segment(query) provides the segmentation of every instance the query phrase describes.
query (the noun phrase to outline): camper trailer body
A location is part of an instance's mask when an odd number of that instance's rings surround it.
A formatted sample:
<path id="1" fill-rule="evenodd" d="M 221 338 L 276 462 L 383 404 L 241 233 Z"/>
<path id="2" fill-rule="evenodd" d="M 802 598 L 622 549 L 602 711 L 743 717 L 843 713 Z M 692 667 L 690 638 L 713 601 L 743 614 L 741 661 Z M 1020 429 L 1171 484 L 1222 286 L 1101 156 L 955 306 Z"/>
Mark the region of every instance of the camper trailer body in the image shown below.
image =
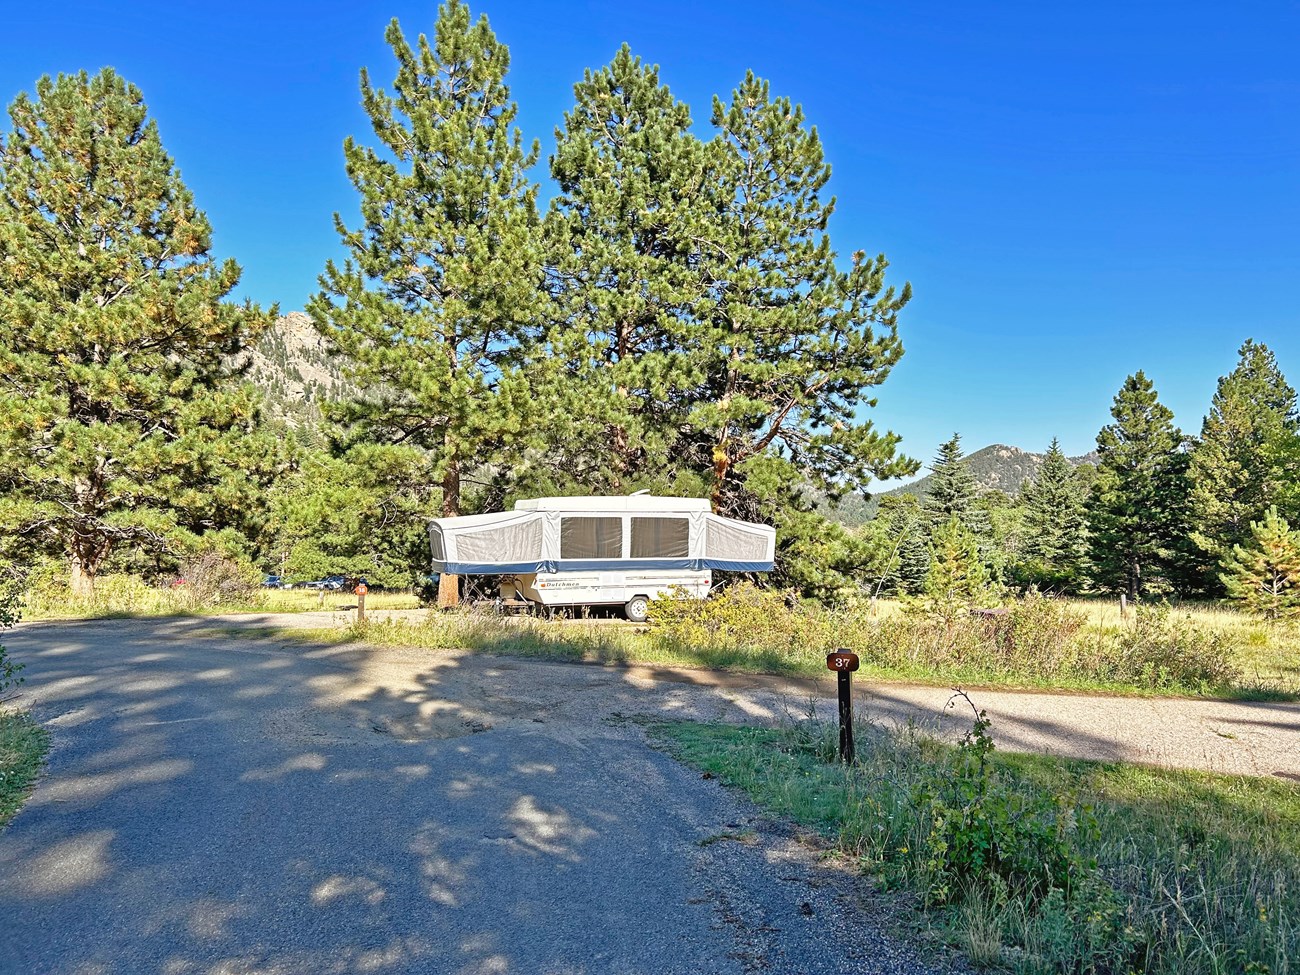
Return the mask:
<path id="1" fill-rule="evenodd" d="M 711 588 L 713 570 L 766 571 L 772 568 L 775 532 L 770 527 L 714 516 L 705 500 L 636 495 L 624 497 L 593 497 L 544 498 L 518 502 L 512 512 L 432 520 L 429 528 L 435 571 L 500 576 L 501 594 L 541 608 L 623 606 L 631 619 L 644 619 L 649 600 L 674 592 L 704 598 Z"/>

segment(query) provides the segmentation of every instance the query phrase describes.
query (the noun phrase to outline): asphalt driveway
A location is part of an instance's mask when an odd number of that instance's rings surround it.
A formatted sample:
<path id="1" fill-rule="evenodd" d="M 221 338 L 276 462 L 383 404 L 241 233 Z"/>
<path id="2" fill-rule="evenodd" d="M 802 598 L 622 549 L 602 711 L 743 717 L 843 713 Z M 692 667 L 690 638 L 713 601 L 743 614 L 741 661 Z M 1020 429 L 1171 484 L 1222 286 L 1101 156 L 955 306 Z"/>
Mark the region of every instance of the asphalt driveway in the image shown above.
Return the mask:
<path id="1" fill-rule="evenodd" d="M 756 695 L 628 670 L 528 662 L 465 654 L 330 648 L 220 635 L 201 619 L 23 624 L 5 642 L 29 667 L 24 700 L 55 735 L 48 772 L 0 842 L 0 974 L 9 975 L 324 973 L 853 973 L 947 971 L 940 949 L 917 950 L 886 934 L 860 878 L 822 862 L 818 851 L 741 800 L 648 746 L 635 714 L 770 721 L 781 697 L 772 689 Z"/>

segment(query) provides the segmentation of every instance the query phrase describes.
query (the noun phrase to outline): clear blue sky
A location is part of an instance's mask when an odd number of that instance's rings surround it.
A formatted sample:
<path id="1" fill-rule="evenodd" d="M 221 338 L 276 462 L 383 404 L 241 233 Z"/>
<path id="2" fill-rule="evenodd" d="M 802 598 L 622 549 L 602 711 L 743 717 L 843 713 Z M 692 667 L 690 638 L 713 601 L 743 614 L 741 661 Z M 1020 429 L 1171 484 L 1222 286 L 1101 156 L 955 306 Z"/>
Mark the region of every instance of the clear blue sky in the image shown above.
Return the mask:
<path id="1" fill-rule="evenodd" d="M 750 67 L 802 106 L 824 139 L 839 207 L 830 229 L 838 251 L 886 252 L 897 282 L 911 280 L 916 296 L 902 319 L 907 355 L 878 393 L 877 424 L 903 434 L 906 451 L 926 462 L 955 429 L 969 451 L 995 441 L 1040 451 L 1056 435 L 1070 454 L 1089 450 L 1125 375 L 1144 368 L 1184 429 L 1197 433 L 1218 377 L 1231 369 L 1241 341 L 1250 336 L 1272 347 L 1293 385 L 1300 381 L 1300 10 L 1296 3 L 898 3 L 663 0 L 655 3 L 483 1 L 472 3 L 512 51 L 512 85 L 526 137 L 540 139 L 544 160 L 582 69 L 603 65 L 626 40 L 691 107 L 703 131 L 712 94 L 727 94 Z M 122 3 L 48 1 L 9 8 L 0 40 L 0 97 L 7 103 L 42 74 L 112 66 L 142 89 L 170 152 L 214 225 L 217 250 L 246 269 L 241 293 L 288 310 L 302 307 L 326 258 L 337 252 L 330 214 L 354 215 L 355 195 L 343 174 L 341 144 L 346 135 L 371 136 L 357 96 L 360 66 L 386 85 L 394 72 L 382 30 L 394 15 L 411 35 L 432 29 L 436 4 L 403 0 L 199 4 L 138 0 Z"/>

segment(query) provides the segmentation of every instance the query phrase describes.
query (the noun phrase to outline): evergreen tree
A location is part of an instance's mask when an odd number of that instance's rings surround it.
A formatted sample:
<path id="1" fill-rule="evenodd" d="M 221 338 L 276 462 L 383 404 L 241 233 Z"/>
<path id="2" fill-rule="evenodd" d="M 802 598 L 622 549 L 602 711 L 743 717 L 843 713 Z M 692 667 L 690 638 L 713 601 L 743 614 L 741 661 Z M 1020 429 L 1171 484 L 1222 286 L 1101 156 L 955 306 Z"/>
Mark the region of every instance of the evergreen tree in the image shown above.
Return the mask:
<path id="1" fill-rule="evenodd" d="M 922 597 L 915 608 L 949 622 L 973 609 L 987 606 L 996 601 L 996 593 L 979 550 L 978 540 L 955 514 L 933 531 L 930 552 L 930 567 L 925 576 Z"/>
<path id="2" fill-rule="evenodd" d="M 1285 490 L 1286 474 L 1280 459 L 1285 455 L 1287 441 L 1294 440 L 1300 427 L 1295 390 L 1286 383 L 1269 348 L 1248 339 L 1239 350 L 1239 362 L 1231 374 L 1221 378 L 1190 462 L 1191 504 L 1194 542 L 1216 563 L 1230 554 L 1235 546 L 1249 539 L 1252 523 L 1262 518 L 1269 507 L 1278 503 Z"/>
<path id="3" fill-rule="evenodd" d="M 1036 476 L 1024 485 L 1020 497 L 1024 516 L 1025 538 L 1024 554 L 1026 559 L 1024 570 L 1027 580 L 1041 586 L 1075 590 L 1080 582 L 1087 550 L 1086 494 L 1079 477 L 1054 438 Z"/>
<path id="4" fill-rule="evenodd" d="M 877 556 L 871 566 L 872 595 L 901 593 L 916 594 L 921 591 L 926 574 L 930 569 L 929 532 L 919 499 L 910 493 L 887 495 L 881 498 L 876 518 L 867 526 Z"/>
<path id="5" fill-rule="evenodd" d="M 1100 459 L 1088 506 L 1092 579 L 1101 589 L 1125 592 L 1134 601 L 1157 586 L 1168 588 L 1178 579 L 1186 558 L 1188 484 L 1186 439 L 1173 422 L 1173 413 L 1160 403 L 1152 384 L 1141 371 L 1127 378 L 1115 398 L 1111 413 L 1115 421 L 1102 429 L 1096 437 Z"/>
<path id="6" fill-rule="evenodd" d="M 712 119 L 719 136 L 704 147 L 689 133 L 690 114 L 659 81 L 658 74 L 623 49 L 609 66 L 583 79 L 551 166 L 561 190 L 546 221 L 561 325 L 549 351 L 575 383 L 594 428 L 556 451 L 599 479 L 598 451 L 608 444 L 610 486 L 670 485 L 683 492 L 709 488 L 717 511 L 776 524 L 780 541 L 776 580 L 819 590 L 844 588 L 824 580 L 808 553 L 855 550 L 813 514 L 813 488 L 832 499 L 875 478 L 913 473 L 915 462 L 896 456 L 898 437 L 876 431 L 860 414 L 901 353 L 896 318 L 911 292 L 884 287 L 885 259 L 855 256 L 850 269 L 840 269 L 825 229 L 834 203 L 822 195 L 829 173 L 817 135 L 787 99 L 772 100 L 767 84 L 749 76 L 728 105 L 715 101 Z M 830 561 L 850 566 L 857 555 Z"/>
<path id="7" fill-rule="evenodd" d="M 1278 510 L 1295 522 L 1300 524 L 1300 433 L 1291 436 L 1281 438 L 1279 442 L 1270 445 L 1269 452 L 1278 483 Z"/>
<path id="8" fill-rule="evenodd" d="M 399 65 L 392 93 L 373 87 L 365 69 L 361 76 L 362 100 L 380 147 L 368 148 L 349 138 L 344 147 L 348 174 L 361 198 L 362 227 L 352 230 L 336 214 L 336 225 L 350 256 L 342 268 L 330 261 L 309 310 L 332 350 L 346 357 L 348 377 L 367 392 L 336 415 L 351 427 L 351 440 L 423 450 L 427 472 L 414 476 L 441 484 L 441 515 L 461 514 L 463 477 L 471 466 L 482 480 L 520 451 L 520 440 L 539 426 L 528 420 L 534 396 L 523 368 L 546 308 L 534 186 L 526 176 L 538 150 L 524 150 L 505 78 L 510 57 L 483 17 L 475 24 L 461 0 L 448 0 L 439 10 L 433 44 L 422 34 L 413 48 L 394 19 L 385 34 Z M 440 606 L 456 602 L 457 580 L 444 574 L 439 595 Z"/>
<path id="9" fill-rule="evenodd" d="M 897 454 L 898 436 L 877 431 L 863 413 L 876 403 L 869 391 L 883 382 L 903 351 L 897 332 L 897 316 L 911 296 L 909 284 L 899 291 L 885 285 L 886 259 L 855 253 L 847 270 L 840 269 L 827 229 L 835 200 L 822 195 L 831 174 L 815 129 L 807 128 L 802 110 L 785 98 L 772 99 L 768 84 L 749 74 L 727 104 L 715 98 L 711 121 L 719 134 L 710 145 L 713 216 L 695 230 L 708 296 L 699 313 L 701 330 L 692 347 L 703 369 L 704 386 L 686 393 L 694 399 L 688 423 L 694 432 L 695 462 L 712 473 L 714 508 L 724 513 L 773 518 L 779 510 L 807 507 L 790 486 L 810 483 L 833 497 L 865 487 L 872 478 L 907 476 L 919 465 Z"/>
<path id="10" fill-rule="evenodd" d="M 700 383 L 693 310 L 701 302 L 701 279 L 693 259 L 692 229 L 706 201 L 704 147 L 691 132 L 691 112 L 660 81 L 657 68 L 644 64 L 624 44 L 609 66 L 586 74 L 575 87 L 576 103 L 557 132 L 551 172 L 559 191 L 552 201 L 545 223 L 552 288 L 557 297 L 558 321 L 547 350 L 552 366 L 563 365 L 563 382 L 547 387 L 569 398 L 554 405 L 550 457 L 578 476 L 585 489 L 623 491 L 634 485 L 666 488 L 683 460 L 672 448 L 683 419 L 684 391 Z"/>
<path id="11" fill-rule="evenodd" d="M 997 489 L 991 489 L 981 492 L 976 499 L 976 506 L 983 514 L 989 525 L 988 534 L 980 548 L 991 577 L 999 583 L 1007 582 L 1012 576 L 1014 567 L 1023 561 L 1027 538 L 1024 521 L 1024 511 L 1018 500 Z"/>
<path id="12" fill-rule="evenodd" d="M 923 503 L 926 516 L 933 530 L 955 516 L 967 529 L 979 539 L 986 539 L 990 529 L 987 511 L 977 504 L 978 489 L 960 446 L 960 434 L 954 433 L 953 437 L 942 445 L 931 469 L 932 473 L 928 490 Z"/>
<path id="13" fill-rule="evenodd" d="M 288 576 L 299 580 L 339 573 L 365 577 L 372 584 L 394 588 L 411 588 L 430 567 L 431 555 L 424 516 L 428 498 L 404 486 L 405 479 L 424 465 L 417 449 L 404 452 L 384 445 L 356 446 L 345 457 L 332 457 L 326 452 L 304 452 L 296 468 L 281 478 L 271 500 L 265 540 L 268 560 Z"/>
<path id="14" fill-rule="evenodd" d="M 1247 544 L 1235 544 L 1230 557 L 1225 560 L 1222 581 L 1231 597 L 1241 601 L 1247 610 L 1268 619 L 1300 616 L 1300 532 L 1292 531 L 1286 521 L 1278 516 L 1277 507 L 1269 507 L 1263 520 L 1251 524 L 1251 537 Z"/>
<path id="15" fill-rule="evenodd" d="M 239 281 L 240 267 L 211 257 L 211 228 L 167 155 L 139 90 L 105 68 L 93 77 L 83 73 L 39 80 L 34 99 L 22 93 L 9 109 L 13 129 L 0 140 L 0 536 L 11 547 L 67 557 L 74 590 L 86 593 L 108 558 L 124 552 L 174 553 L 206 532 L 240 522 L 253 512 L 277 450 L 257 432 L 259 398 L 239 380 L 232 362 L 269 325 L 273 315 L 224 301 Z"/>

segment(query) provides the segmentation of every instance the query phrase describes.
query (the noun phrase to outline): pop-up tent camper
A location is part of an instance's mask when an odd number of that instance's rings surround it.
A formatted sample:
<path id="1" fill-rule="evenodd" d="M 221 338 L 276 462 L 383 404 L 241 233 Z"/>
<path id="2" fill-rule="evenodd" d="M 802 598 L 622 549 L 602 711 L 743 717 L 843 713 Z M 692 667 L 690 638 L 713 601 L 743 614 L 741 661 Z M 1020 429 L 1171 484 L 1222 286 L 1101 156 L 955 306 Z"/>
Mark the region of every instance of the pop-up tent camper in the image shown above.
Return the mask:
<path id="1" fill-rule="evenodd" d="M 773 566 L 775 533 L 771 527 L 713 515 L 705 500 L 634 495 L 625 497 L 587 497 L 545 498 L 518 502 L 514 511 L 434 520 L 429 524 L 434 570 L 457 574 L 489 574 L 512 577 L 502 589 L 511 588 L 522 598 L 542 606 L 625 605 L 630 617 L 643 617 L 647 600 L 677 587 L 703 597 L 711 587 L 711 570 L 768 571 Z"/>

